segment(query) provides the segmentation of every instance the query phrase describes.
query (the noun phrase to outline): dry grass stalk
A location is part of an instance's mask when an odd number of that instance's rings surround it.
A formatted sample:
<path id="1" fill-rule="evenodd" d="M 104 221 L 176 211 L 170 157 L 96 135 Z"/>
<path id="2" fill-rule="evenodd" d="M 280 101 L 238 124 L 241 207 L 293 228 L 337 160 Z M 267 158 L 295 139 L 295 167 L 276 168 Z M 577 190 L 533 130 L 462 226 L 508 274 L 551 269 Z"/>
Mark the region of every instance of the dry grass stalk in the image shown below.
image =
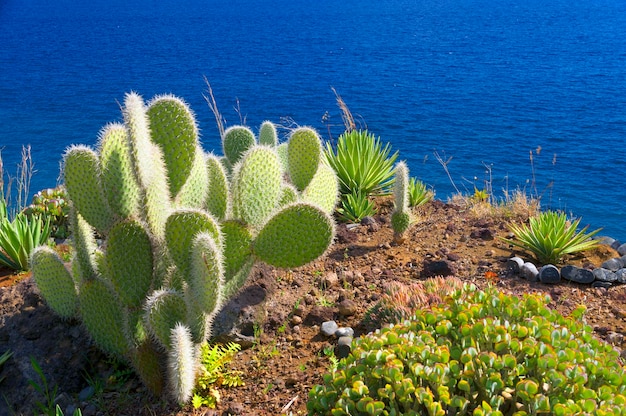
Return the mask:
<path id="1" fill-rule="evenodd" d="M 346 131 L 351 131 L 356 130 L 356 124 L 352 114 L 347 106 L 345 102 L 342 98 L 338 93 L 334 87 L 330 87 L 335 95 L 337 103 L 339 107 L 342 112 L 342 118 Z"/>
<path id="2" fill-rule="evenodd" d="M 219 111 L 213 92 L 212 88 L 209 82 L 205 75 L 204 79 L 207 85 L 208 91 L 208 96 L 203 94 L 203 96 L 214 116 L 216 120 L 217 127 L 220 134 L 220 138 L 223 139 L 224 135 L 225 127 L 226 120 Z"/>

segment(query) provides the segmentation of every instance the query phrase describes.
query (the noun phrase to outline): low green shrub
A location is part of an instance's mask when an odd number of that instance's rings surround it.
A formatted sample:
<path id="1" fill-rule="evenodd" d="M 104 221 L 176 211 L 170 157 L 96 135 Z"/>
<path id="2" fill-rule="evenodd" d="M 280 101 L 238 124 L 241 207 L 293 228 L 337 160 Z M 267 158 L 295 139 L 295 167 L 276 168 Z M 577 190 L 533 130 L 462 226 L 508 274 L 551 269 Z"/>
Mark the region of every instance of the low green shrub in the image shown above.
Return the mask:
<path id="1" fill-rule="evenodd" d="M 498 292 L 493 286 L 481 292 L 472 285 L 466 285 L 440 306 L 417 311 L 412 319 L 401 324 L 385 328 L 355 341 L 351 354 L 340 362 L 336 370 L 324 376 L 324 384 L 316 386 L 310 391 L 307 406 L 309 415 L 519 415 L 622 414 L 626 401 L 626 368 L 620 361 L 619 354 L 609 345 L 593 337 L 592 329 L 581 321 L 585 309 L 581 306 L 574 310 L 571 317 L 564 317 L 546 306 L 549 298 L 536 295 L 525 295 L 522 299 Z"/>
<path id="2" fill-rule="evenodd" d="M 241 372 L 232 370 L 228 370 L 223 368 L 232 361 L 236 354 L 241 349 L 240 345 L 235 343 L 210 345 L 206 342 L 203 342 L 200 348 L 200 365 L 195 389 L 193 393 L 192 403 L 195 409 L 205 406 L 215 409 L 220 397 L 216 387 L 236 387 L 244 385 L 241 379 Z"/>
<path id="3" fill-rule="evenodd" d="M 51 236 L 55 238 L 64 239 L 69 236 L 69 216 L 70 209 L 66 192 L 63 187 L 56 187 L 42 190 L 33 196 L 32 203 L 22 211 L 29 219 L 37 215 L 44 219 L 50 218 Z"/>
<path id="4" fill-rule="evenodd" d="M 578 232 L 579 220 L 569 221 L 565 213 L 553 211 L 546 211 L 529 218 L 529 224 L 509 224 L 509 228 L 515 236 L 516 240 L 505 239 L 505 241 L 513 245 L 532 252 L 540 263 L 547 264 L 557 263 L 566 255 L 592 249 L 599 245 L 599 241 L 591 239 L 600 229 L 587 233 L 588 225 Z"/>

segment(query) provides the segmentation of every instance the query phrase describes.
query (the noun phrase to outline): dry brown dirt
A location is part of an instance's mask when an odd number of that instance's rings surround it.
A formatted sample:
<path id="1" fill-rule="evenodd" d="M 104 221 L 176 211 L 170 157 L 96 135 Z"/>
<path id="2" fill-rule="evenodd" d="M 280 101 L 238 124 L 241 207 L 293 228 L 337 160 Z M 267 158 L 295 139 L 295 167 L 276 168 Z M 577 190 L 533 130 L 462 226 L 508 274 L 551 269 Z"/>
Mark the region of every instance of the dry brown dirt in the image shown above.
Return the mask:
<path id="1" fill-rule="evenodd" d="M 50 385 L 57 387 L 63 405 L 78 404 L 85 415 L 305 415 L 308 392 L 329 368 L 330 361 L 324 352 L 334 348 L 337 340 L 320 335 L 319 323 L 332 318 L 341 326 L 353 327 L 356 337 L 375 329 L 364 320 L 367 310 L 377 303 L 390 281 L 412 282 L 425 279 L 431 263 L 449 266 L 456 277 L 481 287 L 492 284 L 504 291 L 518 295 L 535 292 L 551 295 L 551 306 L 566 315 L 580 303 L 587 307 L 585 318 L 598 337 L 609 341 L 621 350 L 626 348 L 626 286 L 603 289 L 567 282 L 551 285 L 528 281 L 507 273 L 505 263 L 514 253 L 530 261 L 528 254 L 513 249 L 499 237 L 508 237 L 507 221 L 519 219 L 508 210 L 493 211 L 487 207 L 431 201 L 416 212 L 418 222 L 408 233 L 403 244 L 395 244 L 389 222 L 391 203 L 388 199 L 379 201 L 379 210 L 374 223 L 349 229 L 345 224 L 338 224 L 336 241 L 325 258 L 296 270 L 280 270 L 265 266 L 257 267 L 248 283 L 231 305 L 241 306 L 241 313 L 252 314 L 255 325 L 245 329 L 254 340 L 252 345 L 237 354 L 229 369 L 241 371 L 245 386 L 219 389 L 220 401 L 216 410 L 204 408 L 195 410 L 189 405 L 182 409 L 165 398 L 151 396 L 125 366 L 106 357 L 90 344 L 86 334 L 77 322 L 65 322 L 53 315 L 42 301 L 29 275 L 14 276 L 6 273 L 0 279 L 4 287 L 0 288 L 0 354 L 9 347 L 14 354 L 0 370 L 0 414 L 34 414 L 35 402 L 46 402 L 28 383 L 28 379 L 40 381 L 30 366 L 31 355 L 38 361 Z M 592 268 L 619 254 L 606 245 L 592 251 L 567 259 L 566 263 Z M 98 394 L 82 403 L 77 399 L 79 392 L 90 385 L 98 385 Z M 343 307 L 352 304 L 354 311 L 346 312 Z"/>

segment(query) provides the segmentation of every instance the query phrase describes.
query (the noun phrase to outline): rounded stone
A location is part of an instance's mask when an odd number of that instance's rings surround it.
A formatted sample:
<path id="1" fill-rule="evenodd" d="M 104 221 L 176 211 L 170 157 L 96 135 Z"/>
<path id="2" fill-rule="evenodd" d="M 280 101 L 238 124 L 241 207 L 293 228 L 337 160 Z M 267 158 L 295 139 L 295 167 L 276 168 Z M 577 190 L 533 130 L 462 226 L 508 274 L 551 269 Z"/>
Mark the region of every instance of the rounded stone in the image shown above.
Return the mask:
<path id="1" fill-rule="evenodd" d="M 626 283 L 626 268 L 623 268 L 615 272 L 615 274 L 617 277 L 617 281 L 620 283 Z"/>
<path id="2" fill-rule="evenodd" d="M 598 268 L 593 270 L 593 274 L 596 280 L 597 281 L 606 282 L 613 283 L 611 282 L 616 282 L 618 279 L 617 275 L 614 272 L 607 269 L 602 268 Z"/>
<path id="3" fill-rule="evenodd" d="M 602 281 L 597 280 L 592 283 L 592 287 L 597 288 L 599 288 L 608 289 L 612 287 L 612 283 L 603 281 Z"/>
<path id="4" fill-rule="evenodd" d="M 539 272 L 534 264 L 530 262 L 525 262 L 522 266 L 520 270 L 523 277 L 530 281 L 537 281 Z"/>
<path id="5" fill-rule="evenodd" d="M 334 321 L 326 321 L 321 324 L 320 331 L 322 334 L 328 337 L 335 335 L 336 332 L 338 328 L 338 324 Z"/>
<path id="6" fill-rule="evenodd" d="M 357 303 L 349 299 L 345 299 L 340 302 L 338 306 L 339 314 L 343 316 L 351 316 L 355 314 L 357 309 Z"/>
<path id="7" fill-rule="evenodd" d="M 524 264 L 524 260 L 519 257 L 515 256 L 508 259 L 506 265 L 506 270 L 511 273 L 516 274 L 520 273 L 521 268 Z"/>
<path id="8" fill-rule="evenodd" d="M 616 249 L 618 253 L 622 256 L 626 255 L 626 243 L 619 245 Z"/>
<path id="9" fill-rule="evenodd" d="M 576 267 L 577 266 L 569 265 L 561 268 L 561 277 L 566 280 L 572 281 L 576 283 L 584 284 L 588 284 L 592 283 L 595 279 L 594 274 L 590 270 Z"/>
<path id="10" fill-rule="evenodd" d="M 621 258 L 613 258 L 606 261 L 601 264 L 601 268 L 609 270 L 614 272 L 624 267 L 624 265 L 621 260 Z"/>
<path id="11" fill-rule="evenodd" d="M 555 284 L 560 282 L 561 276 L 558 268 L 552 264 L 548 264 L 540 268 L 538 275 L 539 281 L 545 284 Z"/>
<path id="12" fill-rule="evenodd" d="M 353 337 L 354 335 L 354 330 L 350 327 L 339 327 L 335 333 L 335 334 L 338 338 L 345 337 Z"/>
<path id="13" fill-rule="evenodd" d="M 335 351 L 335 355 L 340 359 L 342 358 L 346 358 L 349 354 L 351 350 L 351 345 L 353 338 L 348 336 L 344 336 L 339 338 L 338 341 Z"/>

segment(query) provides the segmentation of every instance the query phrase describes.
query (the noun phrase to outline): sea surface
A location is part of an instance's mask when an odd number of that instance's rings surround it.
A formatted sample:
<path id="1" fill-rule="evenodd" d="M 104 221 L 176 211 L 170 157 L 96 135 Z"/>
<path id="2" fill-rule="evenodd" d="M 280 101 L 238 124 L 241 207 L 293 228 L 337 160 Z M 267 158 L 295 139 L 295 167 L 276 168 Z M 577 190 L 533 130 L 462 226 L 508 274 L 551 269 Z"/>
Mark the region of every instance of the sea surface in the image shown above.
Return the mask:
<path id="1" fill-rule="evenodd" d="M 69 144 L 95 144 L 102 125 L 121 119 L 119 108 L 126 92 L 135 91 L 148 100 L 156 94 L 172 93 L 185 98 L 197 115 L 205 150 L 221 153 L 216 122 L 203 97 L 207 92 L 204 76 L 210 81 L 218 106 L 230 126 L 244 121 L 255 130 L 263 120 L 314 126 L 326 140 L 341 133 L 342 119 L 331 86 L 340 94 L 360 125 L 392 145 L 408 163 L 411 173 L 433 187 L 439 199 L 446 200 L 456 192 L 470 193 L 489 186 L 498 198 L 517 189 L 541 198 L 543 208 L 562 209 L 594 228 L 603 227 L 602 233 L 626 242 L 626 169 L 626 1 L 607 0 L 386 0 L 261 1 L 257 0 L 140 0 L 136 1 L 0 0 L 0 144 L 5 170 L 14 175 L 23 145 L 31 145 L 36 171 L 30 192 L 57 185 L 60 158 Z"/>

